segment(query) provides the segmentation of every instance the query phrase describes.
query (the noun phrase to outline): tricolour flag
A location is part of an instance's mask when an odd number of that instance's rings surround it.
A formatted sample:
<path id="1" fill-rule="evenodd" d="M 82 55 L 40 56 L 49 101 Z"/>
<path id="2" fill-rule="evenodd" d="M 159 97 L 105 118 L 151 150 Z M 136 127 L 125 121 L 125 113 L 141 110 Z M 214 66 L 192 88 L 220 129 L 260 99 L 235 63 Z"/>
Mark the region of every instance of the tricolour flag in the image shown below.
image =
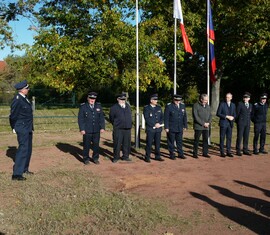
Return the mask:
<path id="1" fill-rule="evenodd" d="M 216 72 L 216 62 L 214 50 L 214 43 L 215 39 L 214 28 L 212 18 L 212 12 L 211 7 L 210 0 L 208 0 L 209 20 L 208 24 L 209 26 L 208 32 L 209 42 L 209 53 L 210 71 L 210 78 L 212 82 L 215 82 L 216 80 L 215 74 Z"/>
<path id="2" fill-rule="evenodd" d="M 182 34 L 182 36 L 184 44 L 185 51 L 190 53 L 193 54 L 192 48 L 191 47 L 187 36 L 185 30 L 183 18 L 182 9 L 180 0 L 174 0 L 174 15 L 173 13 L 174 18 L 179 19 L 180 21 L 180 27 Z"/>

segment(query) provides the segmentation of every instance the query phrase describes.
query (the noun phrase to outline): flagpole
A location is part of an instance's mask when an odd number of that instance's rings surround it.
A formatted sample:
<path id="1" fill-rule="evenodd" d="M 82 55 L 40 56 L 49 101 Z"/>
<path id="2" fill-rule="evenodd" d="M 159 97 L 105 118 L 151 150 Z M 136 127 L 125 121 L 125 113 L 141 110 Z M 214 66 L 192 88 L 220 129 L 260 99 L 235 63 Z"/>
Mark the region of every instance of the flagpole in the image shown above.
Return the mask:
<path id="1" fill-rule="evenodd" d="M 177 63 L 176 64 L 177 58 L 176 54 L 177 50 L 177 20 L 178 19 L 174 18 L 174 94 L 177 94 L 176 89 L 176 79 L 177 81 L 176 76 L 177 78 L 176 74 L 177 68 L 176 69 Z"/>
<path id="2" fill-rule="evenodd" d="M 210 104 L 210 75 L 209 70 L 210 72 L 209 54 L 209 43 L 210 31 L 209 20 L 210 20 L 209 1 L 211 0 L 207 0 L 207 90 L 208 100 L 208 104 Z"/>
<path id="3" fill-rule="evenodd" d="M 139 46 L 138 35 L 139 37 L 138 28 L 138 0 L 136 0 L 136 118 L 135 143 L 135 148 L 139 148 L 140 146 L 140 122 L 139 105 Z"/>

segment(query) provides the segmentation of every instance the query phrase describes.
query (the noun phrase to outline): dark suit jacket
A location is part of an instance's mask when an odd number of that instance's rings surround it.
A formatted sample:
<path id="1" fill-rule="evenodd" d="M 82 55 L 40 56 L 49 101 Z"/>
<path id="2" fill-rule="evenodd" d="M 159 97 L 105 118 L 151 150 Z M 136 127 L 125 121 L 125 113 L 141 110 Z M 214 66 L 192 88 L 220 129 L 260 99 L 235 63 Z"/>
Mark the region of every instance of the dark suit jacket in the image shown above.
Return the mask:
<path id="1" fill-rule="evenodd" d="M 146 125 L 146 131 L 149 132 L 160 132 L 162 131 L 162 127 L 153 129 L 156 123 L 162 124 L 163 122 L 163 114 L 161 106 L 157 105 L 156 107 L 153 107 L 149 104 L 144 107 L 143 114 L 145 119 Z"/>
<path id="2" fill-rule="evenodd" d="M 25 99 L 22 95 L 18 94 L 13 98 L 11 106 L 11 110 L 9 118 L 11 129 L 15 129 L 16 133 L 29 133 L 33 131 L 33 112 L 31 103 Z"/>
<path id="3" fill-rule="evenodd" d="M 249 103 L 249 108 L 246 107 L 244 103 L 242 101 L 238 103 L 236 111 L 236 121 L 239 126 L 243 126 L 250 125 L 251 116 L 252 108 L 253 110 L 252 104 Z"/>
<path id="4" fill-rule="evenodd" d="M 227 115 L 232 116 L 235 118 L 236 118 L 236 108 L 235 104 L 231 102 L 230 105 L 230 107 L 228 107 L 227 102 L 222 101 L 219 105 L 216 115 L 217 116 L 220 118 L 219 122 L 219 126 L 222 127 L 226 127 L 230 126 L 233 127 L 234 120 L 232 121 L 228 120 L 226 117 Z"/>

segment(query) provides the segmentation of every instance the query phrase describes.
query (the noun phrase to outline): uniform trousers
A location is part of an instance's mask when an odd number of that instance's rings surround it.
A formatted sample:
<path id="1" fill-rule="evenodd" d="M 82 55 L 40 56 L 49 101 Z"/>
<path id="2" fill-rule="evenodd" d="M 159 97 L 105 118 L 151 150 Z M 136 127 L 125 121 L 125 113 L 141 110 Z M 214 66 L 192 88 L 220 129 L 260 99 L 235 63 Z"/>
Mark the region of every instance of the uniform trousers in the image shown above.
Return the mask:
<path id="1" fill-rule="evenodd" d="M 146 134 L 146 149 L 145 147 L 146 155 L 146 159 L 150 159 L 151 151 L 152 147 L 152 143 L 154 142 L 155 150 L 155 158 L 160 158 L 160 144 L 161 136 L 161 132 L 153 132 L 147 131 Z"/>
<path id="2" fill-rule="evenodd" d="M 259 150 L 257 149 L 258 142 L 259 136 L 260 138 L 260 145 L 259 149 L 260 152 L 264 151 L 265 142 L 266 138 L 266 123 L 255 123 L 254 126 L 254 133 L 253 146 L 253 150 L 255 151 Z"/>
<path id="3" fill-rule="evenodd" d="M 32 132 L 28 132 L 24 133 L 17 132 L 17 136 L 18 144 L 19 144 L 18 149 L 16 153 L 15 160 L 13 168 L 13 175 L 20 175 L 20 176 L 25 172 L 29 170 L 29 166 L 32 153 L 32 142 L 33 136 Z"/>
<path id="4" fill-rule="evenodd" d="M 198 153 L 198 149 L 200 137 L 202 134 L 203 142 L 203 155 L 207 155 L 208 153 L 208 144 L 209 130 L 195 130 L 194 137 L 194 142 L 193 155 L 197 155 Z"/>
<path id="5" fill-rule="evenodd" d="M 223 153 L 224 153 L 224 146 L 225 136 L 226 138 L 226 149 L 227 153 L 231 153 L 231 148 L 232 132 L 232 127 L 230 126 L 224 126 L 226 127 L 220 126 L 220 152 Z"/>
<path id="6" fill-rule="evenodd" d="M 123 160 L 124 159 L 128 159 L 129 157 L 131 146 L 131 129 L 119 129 L 115 128 L 114 130 L 113 128 L 113 136 L 114 154 L 114 159 L 118 160 L 120 158 L 120 154 L 121 148 L 122 147 Z"/>
<path id="7" fill-rule="evenodd" d="M 236 146 L 236 150 L 238 153 L 241 152 L 241 144 L 243 138 L 243 152 L 247 152 L 248 150 L 248 144 L 250 128 L 250 127 L 249 123 L 248 125 L 237 125 L 237 135 Z"/>
<path id="8" fill-rule="evenodd" d="M 89 153 L 92 144 L 93 155 L 92 153 L 92 156 L 93 160 L 98 160 L 99 158 L 99 146 L 100 136 L 100 132 L 95 132 L 97 133 L 88 133 L 83 135 L 83 155 L 84 161 L 86 160 L 90 160 Z"/>
<path id="9" fill-rule="evenodd" d="M 182 140 L 183 136 L 183 132 L 173 132 L 169 131 L 167 134 L 167 140 L 168 148 L 170 155 L 170 157 L 173 157 L 174 155 L 175 146 L 174 144 L 176 141 L 177 153 L 178 151 L 178 156 L 183 156 Z"/>

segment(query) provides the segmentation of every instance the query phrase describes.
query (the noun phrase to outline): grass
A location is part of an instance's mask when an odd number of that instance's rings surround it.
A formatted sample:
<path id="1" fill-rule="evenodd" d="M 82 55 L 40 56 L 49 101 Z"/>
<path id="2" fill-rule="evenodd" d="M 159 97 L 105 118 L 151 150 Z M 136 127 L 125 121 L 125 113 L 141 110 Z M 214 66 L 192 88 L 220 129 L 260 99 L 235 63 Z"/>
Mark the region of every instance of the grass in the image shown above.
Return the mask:
<path id="1" fill-rule="evenodd" d="M 194 220 L 199 220 L 198 217 L 182 218 L 168 212 L 165 205 L 160 202 L 154 202 L 119 192 L 114 193 L 105 190 L 100 183 L 98 179 L 89 172 L 74 171 L 46 170 L 35 176 L 34 180 L 28 177 L 27 183 L 17 182 L 10 182 L 10 176 L 2 173 L 0 178 L 2 197 L 6 203 L 0 205 L 0 232 L 10 234 L 155 234 L 155 228 L 177 228 L 177 231 L 184 231 L 190 227 Z"/>

